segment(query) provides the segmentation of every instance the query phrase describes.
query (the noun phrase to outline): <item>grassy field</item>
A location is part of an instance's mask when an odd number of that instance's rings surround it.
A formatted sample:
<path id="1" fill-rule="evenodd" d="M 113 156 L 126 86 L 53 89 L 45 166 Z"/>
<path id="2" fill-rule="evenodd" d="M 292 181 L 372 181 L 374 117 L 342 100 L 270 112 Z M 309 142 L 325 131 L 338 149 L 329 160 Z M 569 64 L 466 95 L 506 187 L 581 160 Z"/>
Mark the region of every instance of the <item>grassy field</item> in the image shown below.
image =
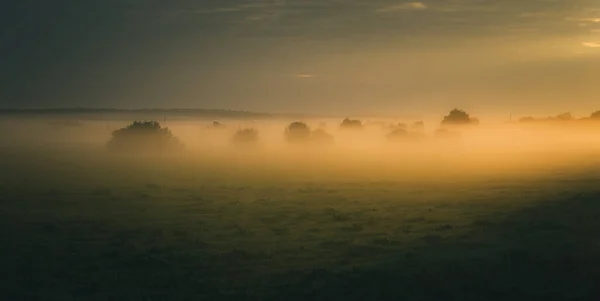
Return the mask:
<path id="1" fill-rule="evenodd" d="M 2 275 L 0 293 L 1 300 L 598 300 L 600 296 L 600 212 L 600 160 L 592 154 L 567 154 L 554 161 L 547 158 L 536 163 L 536 156 L 505 161 L 500 153 L 469 159 L 474 162 L 466 168 L 452 158 L 421 158 L 424 163 L 415 163 L 416 158 L 382 159 L 376 156 L 345 158 L 339 153 L 320 152 L 314 156 L 230 153 L 195 153 L 182 156 L 143 157 L 110 155 L 96 146 L 87 148 L 5 147 L 0 151 L 0 264 Z"/>

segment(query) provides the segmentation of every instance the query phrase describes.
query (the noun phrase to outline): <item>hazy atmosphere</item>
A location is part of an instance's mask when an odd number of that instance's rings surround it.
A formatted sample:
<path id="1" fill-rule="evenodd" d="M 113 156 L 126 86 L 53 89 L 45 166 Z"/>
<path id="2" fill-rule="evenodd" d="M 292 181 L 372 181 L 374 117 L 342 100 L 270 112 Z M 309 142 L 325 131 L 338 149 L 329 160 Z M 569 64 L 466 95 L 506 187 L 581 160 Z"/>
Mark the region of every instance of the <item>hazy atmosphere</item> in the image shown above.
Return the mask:
<path id="1" fill-rule="evenodd" d="M 0 98 L 3 107 L 18 108 L 77 107 L 142 108 L 218 108 L 274 112 L 333 113 L 343 114 L 400 112 L 415 113 L 434 110 L 439 114 L 457 105 L 484 113 L 488 111 L 519 114 L 550 113 L 568 111 L 579 114 L 594 110 L 600 89 L 596 82 L 600 71 L 600 7 L 596 0 L 539 0 L 523 1 L 441 0 L 417 2 L 384 0 L 368 1 L 349 0 L 165 1 L 120 0 L 96 1 L 14 1 L 3 2 L 0 12 L 2 45 L 0 49 L 2 64 Z"/>
<path id="2" fill-rule="evenodd" d="M 589 0 L 448 0 L 416 1 L 300 0 L 210 1 L 106 0 L 6 1 L 0 4 L 0 265 L 0 300 L 278 300 L 563 301 L 600 301 L 600 2 Z"/>

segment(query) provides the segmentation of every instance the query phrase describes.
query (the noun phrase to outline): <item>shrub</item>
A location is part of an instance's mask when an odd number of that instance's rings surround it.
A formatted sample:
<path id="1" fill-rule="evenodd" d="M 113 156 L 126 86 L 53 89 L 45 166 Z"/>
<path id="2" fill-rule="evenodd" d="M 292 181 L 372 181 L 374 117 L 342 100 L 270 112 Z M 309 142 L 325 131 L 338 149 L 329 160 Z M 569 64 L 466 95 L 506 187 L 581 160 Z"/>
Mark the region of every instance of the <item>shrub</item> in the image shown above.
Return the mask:
<path id="1" fill-rule="evenodd" d="M 442 125 L 461 125 L 478 124 L 479 122 L 477 119 L 473 118 L 466 112 L 462 110 L 458 109 L 454 109 L 448 114 L 450 115 L 445 116 L 442 122 Z"/>
<path id="2" fill-rule="evenodd" d="M 258 130 L 251 128 L 247 128 L 245 129 L 241 129 L 235 132 L 232 138 L 232 143 L 236 146 L 247 147 L 252 146 L 256 146 L 259 140 Z"/>
<path id="3" fill-rule="evenodd" d="M 311 136 L 311 131 L 308 125 L 302 122 L 293 122 L 287 126 L 285 130 L 285 137 L 286 141 L 292 143 L 305 142 L 309 140 Z"/>
<path id="4" fill-rule="evenodd" d="M 361 129 L 363 126 L 361 121 L 359 120 L 352 120 L 348 118 L 345 118 L 340 125 L 341 128 L 348 129 Z"/>
<path id="5" fill-rule="evenodd" d="M 173 151 L 179 150 L 183 149 L 183 145 L 178 138 L 175 137 L 168 128 L 164 128 L 156 121 L 135 121 L 126 127 L 113 131 L 111 140 L 107 144 L 110 150 L 143 152 L 147 153 Z"/>

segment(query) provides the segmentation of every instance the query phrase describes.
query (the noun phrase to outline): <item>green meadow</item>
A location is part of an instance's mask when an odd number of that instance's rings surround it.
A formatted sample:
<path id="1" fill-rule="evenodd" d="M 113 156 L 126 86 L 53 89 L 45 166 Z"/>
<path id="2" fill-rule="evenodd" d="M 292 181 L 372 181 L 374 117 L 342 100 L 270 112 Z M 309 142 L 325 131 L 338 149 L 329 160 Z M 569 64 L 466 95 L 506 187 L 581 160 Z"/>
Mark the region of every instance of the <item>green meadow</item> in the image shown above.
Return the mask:
<path id="1" fill-rule="evenodd" d="M 503 160 L 502 153 L 473 159 L 463 156 L 444 160 L 439 158 L 367 159 L 351 152 L 347 158 L 334 151 L 300 151 L 283 156 L 261 152 L 188 152 L 176 155 L 111 154 L 98 145 L 67 147 L 6 145 L 0 153 L 0 233 L 1 299 L 6 300 L 596 300 L 600 295 L 600 161 L 593 152 L 561 154 L 560 159 L 539 161 L 540 154 L 499 165 L 483 163 Z M 470 160 L 482 160 L 476 164 L 464 164 Z"/>

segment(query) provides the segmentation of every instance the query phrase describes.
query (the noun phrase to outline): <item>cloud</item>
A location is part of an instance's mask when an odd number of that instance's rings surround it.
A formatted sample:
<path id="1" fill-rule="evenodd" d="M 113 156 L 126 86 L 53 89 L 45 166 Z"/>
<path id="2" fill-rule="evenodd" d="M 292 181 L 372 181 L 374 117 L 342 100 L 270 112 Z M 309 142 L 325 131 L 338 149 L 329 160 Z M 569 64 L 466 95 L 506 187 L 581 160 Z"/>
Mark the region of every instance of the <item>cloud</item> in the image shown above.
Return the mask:
<path id="1" fill-rule="evenodd" d="M 314 74 L 296 74 L 295 77 L 301 79 L 313 78 L 314 76 Z"/>
<path id="2" fill-rule="evenodd" d="M 592 42 L 585 42 L 581 44 L 584 45 L 582 46 L 593 48 L 600 48 L 600 43 Z"/>
<path id="3" fill-rule="evenodd" d="M 581 19 L 582 21 L 587 22 L 600 23 L 600 18 L 585 18 Z"/>
<path id="4" fill-rule="evenodd" d="M 422 2 L 410 2 L 408 3 L 404 3 L 391 5 L 377 9 L 376 11 L 379 12 L 384 13 L 397 11 L 404 10 L 424 10 L 428 8 L 429 7 Z"/>
<path id="5" fill-rule="evenodd" d="M 581 24 L 596 23 L 600 23 L 600 18 L 586 18 L 570 17 L 566 17 L 568 18 L 564 18 L 568 21 L 577 22 Z"/>

